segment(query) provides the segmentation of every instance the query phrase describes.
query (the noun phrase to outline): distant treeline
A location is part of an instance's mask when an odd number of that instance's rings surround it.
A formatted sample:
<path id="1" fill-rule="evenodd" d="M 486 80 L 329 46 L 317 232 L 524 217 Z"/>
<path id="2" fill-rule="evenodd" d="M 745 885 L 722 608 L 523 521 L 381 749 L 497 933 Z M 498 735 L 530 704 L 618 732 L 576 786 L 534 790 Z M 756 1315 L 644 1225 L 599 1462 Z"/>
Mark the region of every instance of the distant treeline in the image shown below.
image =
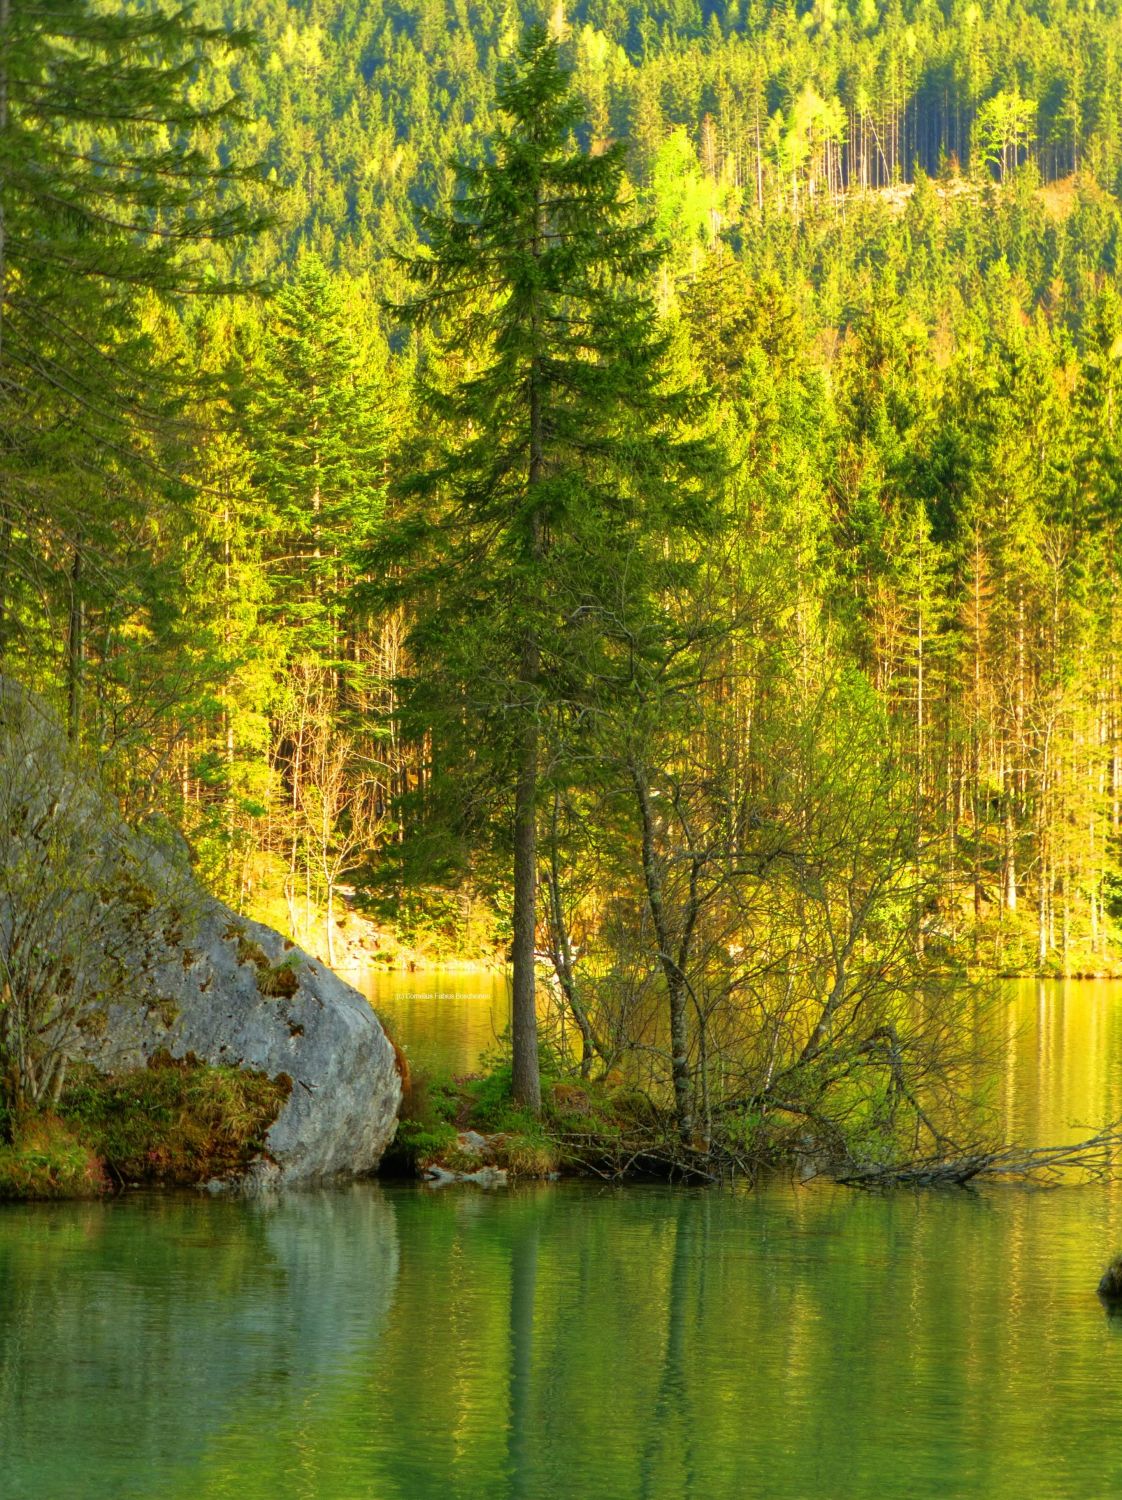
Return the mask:
<path id="1" fill-rule="evenodd" d="M 853 188 L 877 189 L 956 171 L 985 181 L 1031 161 L 1046 182 L 1084 171 L 1113 193 L 1122 167 L 1122 83 L 1117 4 L 888 3 L 817 0 L 813 6 L 759 3 L 630 5 L 604 0 L 568 7 L 559 0 L 547 18 L 568 45 L 586 115 L 585 141 L 628 138 L 635 181 L 648 189 L 670 176 L 699 176 L 689 232 L 707 241 L 775 214 L 803 214 Z M 207 85 L 219 93 L 233 83 L 244 101 L 245 121 L 227 140 L 261 155 L 284 194 L 283 229 L 245 253 L 255 267 L 274 265 L 302 243 L 358 272 L 414 234 L 414 208 L 435 203 L 451 188 L 450 158 L 478 154 L 491 116 L 496 67 L 536 11 L 511 4 L 316 0 L 280 5 L 271 0 L 205 1 L 201 12 L 252 27 L 261 38 L 257 56 L 236 58 Z"/>

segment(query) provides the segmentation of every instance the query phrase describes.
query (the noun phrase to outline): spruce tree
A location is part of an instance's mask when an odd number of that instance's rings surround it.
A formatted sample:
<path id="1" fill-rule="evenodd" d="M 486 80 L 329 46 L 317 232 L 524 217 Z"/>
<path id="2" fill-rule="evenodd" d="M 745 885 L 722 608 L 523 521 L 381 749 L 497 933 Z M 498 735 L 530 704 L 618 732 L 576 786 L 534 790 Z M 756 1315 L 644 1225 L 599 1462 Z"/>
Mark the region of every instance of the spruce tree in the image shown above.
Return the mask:
<path id="1" fill-rule="evenodd" d="M 328 957 L 334 958 L 331 912 L 338 870 L 327 855 L 338 843 L 347 810 L 349 859 L 363 843 L 356 788 L 369 786 L 378 757 L 366 711 L 375 672 L 367 622 L 358 599 L 359 561 L 372 542 L 382 513 L 386 432 L 381 393 L 372 365 L 373 345 L 355 334 L 341 287 L 315 255 L 308 255 L 270 309 L 260 361 L 245 371 L 249 392 L 246 424 L 253 452 L 255 483 L 269 535 L 263 560 L 269 575 L 269 601 L 263 612 L 278 645 L 283 684 L 273 715 L 274 757 L 287 791 L 289 887 L 294 887 L 302 855 L 306 904 L 310 910 L 312 888 L 322 876 L 328 912 Z"/>
<path id="2" fill-rule="evenodd" d="M 308 255 L 277 296 L 268 317 L 260 364 L 249 371 L 246 422 L 256 462 L 256 475 L 277 541 L 271 570 L 273 591 L 291 655 L 314 654 L 338 676 L 349 651 L 347 610 L 353 605 L 354 562 L 370 543 L 383 507 L 385 424 L 369 356 L 352 329 L 339 286 L 316 255 Z"/>
<path id="3" fill-rule="evenodd" d="M 184 394 L 182 376 L 155 348 L 151 298 L 223 291 L 225 283 L 213 247 L 261 223 L 238 199 L 247 173 L 214 158 L 205 137 L 232 113 L 232 93 L 210 105 L 196 102 L 200 75 L 221 54 L 248 46 L 248 34 L 200 24 L 185 10 L 104 7 L 89 0 L 57 0 L 49 6 L 0 4 L 0 469 L 0 653 L 9 645 L 21 610 L 36 614 L 52 594 L 66 613 L 72 721 L 77 718 L 83 591 L 92 584 L 113 591 L 114 536 L 130 522 L 129 474 L 144 470 L 150 492 L 166 500 L 168 421 Z"/>
<path id="4" fill-rule="evenodd" d="M 696 482 L 703 450 L 678 434 L 687 399 L 663 379 L 667 342 L 646 292 L 661 256 L 625 194 L 623 144 L 593 156 L 574 147 L 581 113 L 555 41 L 533 27 L 500 75 L 497 99 L 503 122 L 484 165 L 458 167 L 458 191 L 447 211 L 423 219 L 431 247 L 408 267 L 420 294 L 401 311 L 431 336 L 420 389 L 433 442 L 413 477 L 398 488 L 401 513 L 385 561 L 408 562 L 413 676 L 406 685 L 406 723 L 433 746 L 429 805 L 451 786 L 461 820 L 513 804 L 513 1086 L 515 1099 L 534 1110 L 540 1106 L 535 995 L 537 822 L 543 779 L 563 780 L 567 750 L 554 731 L 561 720 L 579 720 L 600 633 L 636 639 L 642 588 L 622 587 L 629 570 L 641 577 L 649 551 L 667 552 L 671 533 L 701 519 L 705 507 Z"/>

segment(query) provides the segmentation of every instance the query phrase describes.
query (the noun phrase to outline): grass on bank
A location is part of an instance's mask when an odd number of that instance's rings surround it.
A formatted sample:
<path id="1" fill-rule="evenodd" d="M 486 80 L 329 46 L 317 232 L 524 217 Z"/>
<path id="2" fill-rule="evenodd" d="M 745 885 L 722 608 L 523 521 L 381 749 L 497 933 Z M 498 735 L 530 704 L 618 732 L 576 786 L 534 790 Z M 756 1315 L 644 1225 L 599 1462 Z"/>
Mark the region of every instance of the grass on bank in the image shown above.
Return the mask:
<path id="1" fill-rule="evenodd" d="M 42 1115 L 16 1128 L 11 1143 L 0 1144 L 0 1200 L 27 1200 L 31 1201 L 94 1196 L 108 1189 L 108 1180 L 98 1156 L 79 1140 L 70 1126 L 54 1115 Z"/>
<path id="2" fill-rule="evenodd" d="M 184 1186 L 240 1174 L 263 1149 L 266 1135 L 293 1086 L 286 1074 L 275 1078 L 241 1069 L 205 1065 L 192 1056 L 178 1061 L 165 1052 L 154 1055 L 146 1068 L 105 1076 L 88 1066 L 74 1067 L 54 1112 L 11 1124 L 11 1141 L 0 1145 L 0 1199 L 45 1199 L 88 1196 L 123 1186 Z"/>
<path id="3" fill-rule="evenodd" d="M 791 1106 L 753 1107 L 747 1101 L 713 1110 L 707 1136 L 699 1119 L 691 1142 L 681 1141 L 670 1100 L 658 1100 L 614 1070 L 602 1078 L 584 1079 L 563 1068 L 547 1046 L 540 1047 L 542 1110 L 537 1117 L 513 1101 L 510 1054 L 502 1051 L 482 1059 L 483 1072 L 464 1076 L 412 1073 L 407 1080 L 396 1137 L 382 1162 L 385 1175 L 422 1175 L 429 1166 L 469 1174 L 486 1165 L 504 1168 L 512 1179 L 562 1175 L 701 1183 L 755 1177 L 773 1169 L 831 1173 L 855 1161 L 872 1167 L 898 1161 L 914 1151 L 894 1113 L 895 1103 L 887 1086 L 870 1092 L 866 1080 L 842 1079 L 803 1108 Z M 469 1130 L 486 1138 L 485 1159 L 459 1139 Z M 972 1101 L 982 1121 L 983 1099 Z"/>
<path id="4" fill-rule="evenodd" d="M 396 1136 L 384 1159 L 382 1170 L 386 1175 L 415 1175 L 436 1164 L 450 1171 L 470 1172 L 480 1167 L 479 1157 L 460 1150 L 458 1136 L 470 1130 L 487 1137 L 491 1165 L 505 1169 L 511 1178 L 542 1178 L 554 1173 L 610 1177 L 691 1175 L 674 1142 L 672 1120 L 641 1091 L 622 1082 L 616 1074 L 597 1081 L 560 1076 L 543 1069 L 540 1118 L 513 1102 L 510 1059 L 485 1059 L 486 1073 L 461 1077 L 413 1074 L 403 1102 Z"/>

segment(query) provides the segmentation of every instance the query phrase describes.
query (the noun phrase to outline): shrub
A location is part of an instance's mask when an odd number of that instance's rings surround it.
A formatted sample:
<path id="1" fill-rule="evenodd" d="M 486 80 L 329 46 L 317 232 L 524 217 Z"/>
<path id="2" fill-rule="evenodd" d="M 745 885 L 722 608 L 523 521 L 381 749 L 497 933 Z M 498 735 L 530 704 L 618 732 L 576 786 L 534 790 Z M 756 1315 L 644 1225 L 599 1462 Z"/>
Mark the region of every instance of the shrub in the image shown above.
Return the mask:
<path id="1" fill-rule="evenodd" d="M 449 1075 L 430 1075 L 414 1070 L 409 1076 L 408 1086 L 404 1093 L 395 1137 L 383 1160 L 383 1169 L 388 1175 L 397 1172 L 412 1173 L 429 1161 L 441 1156 L 454 1144 L 457 1134 L 456 1121 L 460 1100 L 455 1084 Z"/>
<path id="2" fill-rule="evenodd" d="M 66 1123 L 54 1116 L 44 1115 L 35 1118 L 15 1132 L 15 1139 L 10 1145 L 0 1146 L 0 1199 L 41 1200 L 93 1196 L 105 1190 L 106 1180 L 97 1156 L 81 1142 Z"/>
<path id="3" fill-rule="evenodd" d="M 560 1159 L 560 1151 L 541 1131 L 529 1133 L 519 1133 L 498 1137 L 492 1141 L 496 1164 L 505 1168 L 512 1177 L 542 1178 L 558 1170 Z"/>

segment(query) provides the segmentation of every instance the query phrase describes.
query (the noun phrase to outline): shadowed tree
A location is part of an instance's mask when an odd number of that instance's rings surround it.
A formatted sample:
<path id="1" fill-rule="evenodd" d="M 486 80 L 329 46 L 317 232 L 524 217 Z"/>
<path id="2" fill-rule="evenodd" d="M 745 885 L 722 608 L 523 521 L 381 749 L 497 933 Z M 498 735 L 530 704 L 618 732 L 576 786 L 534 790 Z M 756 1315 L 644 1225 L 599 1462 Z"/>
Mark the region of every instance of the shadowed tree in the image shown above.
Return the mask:
<path id="1" fill-rule="evenodd" d="M 185 371 L 159 349 L 145 297 L 221 292 L 227 288 L 213 247 L 264 223 L 229 192 L 252 174 L 216 159 L 203 139 L 230 115 L 234 96 L 199 104 L 197 82 L 205 66 L 248 46 L 248 33 L 199 24 L 186 9 L 134 8 L 125 12 L 79 0 L 29 6 L 0 0 L 0 500 L 0 654 L 9 646 L 22 609 L 39 627 L 44 595 L 64 615 L 71 732 L 77 733 L 85 592 L 121 560 L 120 533 L 132 528 L 138 507 L 153 511 L 167 494 L 166 469 L 153 438 L 180 401 Z M 145 471 L 143 486 L 128 477 L 138 464 Z"/>

